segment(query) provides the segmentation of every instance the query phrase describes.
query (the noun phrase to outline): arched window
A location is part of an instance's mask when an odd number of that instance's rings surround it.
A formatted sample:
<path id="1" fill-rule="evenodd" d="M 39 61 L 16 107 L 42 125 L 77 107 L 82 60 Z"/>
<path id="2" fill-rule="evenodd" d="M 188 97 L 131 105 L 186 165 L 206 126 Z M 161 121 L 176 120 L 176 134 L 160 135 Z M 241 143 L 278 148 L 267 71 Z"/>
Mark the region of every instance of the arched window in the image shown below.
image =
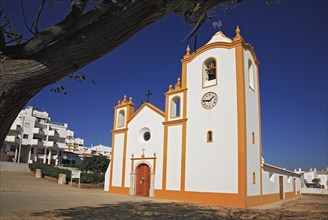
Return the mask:
<path id="1" fill-rule="evenodd" d="M 252 144 L 255 144 L 255 134 L 256 133 L 252 132 Z"/>
<path id="2" fill-rule="evenodd" d="M 172 98 L 171 103 L 171 116 L 172 118 L 176 117 L 180 117 L 181 103 L 180 97 L 178 96 L 176 96 Z"/>
<path id="3" fill-rule="evenodd" d="M 213 142 L 213 132 L 212 131 L 208 131 L 207 134 L 207 143 L 209 143 Z"/>
<path id="4" fill-rule="evenodd" d="M 125 111 L 124 110 L 120 110 L 118 114 L 118 123 L 117 127 L 120 128 L 118 127 L 123 127 L 125 122 Z"/>
<path id="5" fill-rule="evenodd" d="M 215 59 L 211 57 L 205 60 L 202 67 L 203 71 L 203 87 L 207 87 L 212 86 L 217 84 L 217 63 Z"/>
<path id="6" fill-rule="evenodd" d="M 253 174 L 253 184 L 256 184 L 256 175 L 254 171 Z"/>
<path id="7" fill-rule="evenodd" d="M 255 90 L 255 78 L 254 80 L 255 75 L 254 72 L 254 68 L 251 60 L 249 60 L 248 65 L 248 75 L 249 87 L 253 90 Z"/>

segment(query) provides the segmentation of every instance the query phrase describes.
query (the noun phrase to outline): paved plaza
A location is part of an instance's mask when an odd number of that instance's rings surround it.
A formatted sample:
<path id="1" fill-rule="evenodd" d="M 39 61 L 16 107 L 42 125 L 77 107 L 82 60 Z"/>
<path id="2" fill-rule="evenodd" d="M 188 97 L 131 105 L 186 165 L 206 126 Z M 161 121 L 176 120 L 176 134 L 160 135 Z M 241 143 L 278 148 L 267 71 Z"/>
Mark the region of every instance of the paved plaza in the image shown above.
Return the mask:
<path id="1" fill-rule="evenodd" d="M 0 172 L 0 220 L 9 219 L 273 219 L 328 219 L 328 196 L 301 196 L 290 200 L 286 200 L 271 204 L 248 209 L 190 204 L 181 202 L 153 199 L 142 197 L 114 195 L 99 189 L 80 189 L 74 188 L 68 185 L 61 185 L 42 179 L 38 179 L 29 173 L 9 172 Z"/>

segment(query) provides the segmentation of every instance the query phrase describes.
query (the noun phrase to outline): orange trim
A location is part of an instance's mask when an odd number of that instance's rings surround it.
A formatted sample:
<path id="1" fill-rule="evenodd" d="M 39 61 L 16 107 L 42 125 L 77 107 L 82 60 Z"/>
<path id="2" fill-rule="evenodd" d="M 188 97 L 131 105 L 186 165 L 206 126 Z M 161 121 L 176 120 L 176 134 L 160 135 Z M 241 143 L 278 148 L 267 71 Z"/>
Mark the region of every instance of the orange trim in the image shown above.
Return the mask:
<path id="1" fill-rule="evenodd" d="M 134 158 L 133 160 L 134 155 L 132 153 L 131 162 L 131 172 L 129 173 L 134 173 Z"/>
<path id="2" fill-rule="evenodd" d="M 109 193 L 119 194 L 124 195 L 128 195 L 129 193 L 129 188 L 125 187 L 119 187 L 111 186 L 109 190 Z"/>
<path id="3" fill-rule="evenodd" d="M 246 200 L 246 207 L 250 207 L 265 204 L 275 202 L 280 200 L 280 196 L 279 193 L 274 193 L 276 194 L 271 194 L 255 196 L 248 196 Z"/>
<path id="4" fill-rule="evenodd" d="M 247 147 L 246 126 L 246 113 L 245 86 L 244 63 L 244 53 L 242 45 L 243 40 L 239 40 L 234 43 L 238 43 L 236 47 L 236 67 L 237 89 L 237 110 L 238 132 L 238 192 L 240 196 L 246 197 L 247 193 L 247 152 L 246 145 Z"/>
<path id="5" fill-rule="evenodd" d="M 187 122 L 188 119 L 186 118 L 182 119 L 180 119 L 168 121 L 163 122 L 162 124 L 165 125 L 170 125 L 181 124 Z"/>
<path id="6" fill-rule="evenodd" d="M 176 200 L 189 202 L 196 203 L 204 203 L 214 205 L 232 206 L 239 207 L 245 207 L 245 203 L 244 199 L 241 199 L 238 194 L 220 193 L 216 193 L 196 192 L 184 191 L 162 190 L 155 190 L 155 198 L 172 200 Z"/>
<path id="7" fill-rule="evenodd" d="M 122 128 L 124 129 L 120 129 L 112 130 L 112 134 L 124 133 L 125 132 L 129 129 L 127 128 Z"/>
<path id="8" fill-rule="evenodd" d="M 293 197 L 297 196 L 295 192 L 293 191 L 291 192 L 285 192 L 285 199 L 293 198 Z"/>
<path id="9" fill-rule="evenodd" d="M 153 164 L 153 174 L 156 174 L 156 165 L 157 157 L 152 158 L 154 159 Z M 155 153 L 154 156 L 156 155 Z"/>
<path id="10" fill-rule="evenodd" d="M 241 43 L 241 45 L 243 48 L 243 49 L 247 50 L 251 53 L 256 64 L 259 64 L 259 62 L 256 56 L 254 49 L 250 44 L 246 43 L 245 43 L 243 39 L 239 39 L 241 40 L 235 40 L 235 41 L 231 43 L 221 42 L 216 42 L 209 44 L 203 46 L 196 50 L 198 51 L 194 52 L 188 56 L 183 58 L 181 61 L 183 64 L 191 62 L 194 59 L 202 53 L 215 48 L 221 48 L 230 49 L 235 47 L 237 48 Z"/>
<path id="11" fill-rule="evenodd" d="M 157 159 L 157 157 L 143 157 L 139 158 L 131 158 L 131 160 L 144 160 Z"/>

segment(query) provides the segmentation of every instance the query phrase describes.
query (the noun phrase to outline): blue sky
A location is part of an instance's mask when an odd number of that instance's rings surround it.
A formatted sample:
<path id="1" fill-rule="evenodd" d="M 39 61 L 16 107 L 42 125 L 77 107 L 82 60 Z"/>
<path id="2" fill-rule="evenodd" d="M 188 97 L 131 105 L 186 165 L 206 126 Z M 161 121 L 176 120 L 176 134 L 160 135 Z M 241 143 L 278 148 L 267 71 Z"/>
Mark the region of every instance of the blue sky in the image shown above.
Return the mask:
<path id="1" fill-rule="evenodd" d="M 221 14 L 218 19 L 222 20 L 223 25 L 222 30 L 227 37 L 235 36 L 235 28 L 239 24 L 243 38 L 253 46 L 260 62 L 260 73 L 263 153 L 266 162 L 289 169 L 301 167 L 305 169 L 316 167 L 322 169 L 327 166 L 327 70 L 328 50 L 327 41 L 328 1 L 281 1 L 277 7 L 269 7 L 262 1 L 245 1 L 227 14 Z M 54 121 L 69 123 L 69 129 L 75 131 L 75 136 L 85 139 L 86 145 L 97 144 L 111 145 L 111 130 L 113 126 L 113 108 L 124 95 L 132 96 L 137 108 L 146 99 L 145 95 L 148 89 L 152 91 L 151 103 L 164 110 L 164 95 L 170 84 L 174 84 L 181 73 L 181 65 L 180 60 L 185 53 L 187 42 L 183 40 L 192 28 L 179 16 L 172 14 L 142 30 L 127 42 L 108 55 L 79 70 L 98 82 L 96 86 L 88 81 L 81 83 L 67 79 L 63 82 L 68 92 L 67 96 L 50 92 L 51 86 L 45 88 L 28 103 L 40 110 L 45 109 Z M 5 13 L 12 21 L 18 32 L 28 39 L 29 35 L 24 26 L 19 1 L 1 0 L 1 7 L 5 7 Z M 46 10 L 40 24 L 41 29 L 61 20 L 66 12 L 67 3 L 58 1 L 55 5 L 46 4 Z M 198 48 L 206 43 L 217 30 L 212 27 L 213 20 L 204 24 L 198 34 Z M 38 7 L 39 1 L 24 1 L 27 19 L 31 23 Z"/>

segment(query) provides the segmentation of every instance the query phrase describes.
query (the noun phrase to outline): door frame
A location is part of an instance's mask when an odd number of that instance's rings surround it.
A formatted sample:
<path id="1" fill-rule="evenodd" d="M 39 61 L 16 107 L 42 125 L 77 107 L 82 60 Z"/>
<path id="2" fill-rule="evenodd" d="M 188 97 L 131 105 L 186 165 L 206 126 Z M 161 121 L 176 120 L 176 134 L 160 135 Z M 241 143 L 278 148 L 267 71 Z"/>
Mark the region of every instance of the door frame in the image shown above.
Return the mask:
<path id="1" fill-rule="evenodd" d="M 281 200 L 284 199 L 285 195 L 284 197 L 284 180 L 283 176 L 279 176 L 279 197 Z"/>
<path id="2" fill-rule="evenodd" d="M 146 164 L 150 169 L 150 182 L 149 197 L 154 197 L 155 176 L 154 168 L 149 162 L 144 160 L 140 160 L 132 167 L 132 171 L 130 174 L 130 182 L 129 195 L 131 195 L 136 196 L 136 192 L 137 176 L 137 168 L 142 164 Z M 156 156 L 155 159 L 154 161 L 156 161 Z M 155 167 L 155 164 L 154 165 Z"/>

